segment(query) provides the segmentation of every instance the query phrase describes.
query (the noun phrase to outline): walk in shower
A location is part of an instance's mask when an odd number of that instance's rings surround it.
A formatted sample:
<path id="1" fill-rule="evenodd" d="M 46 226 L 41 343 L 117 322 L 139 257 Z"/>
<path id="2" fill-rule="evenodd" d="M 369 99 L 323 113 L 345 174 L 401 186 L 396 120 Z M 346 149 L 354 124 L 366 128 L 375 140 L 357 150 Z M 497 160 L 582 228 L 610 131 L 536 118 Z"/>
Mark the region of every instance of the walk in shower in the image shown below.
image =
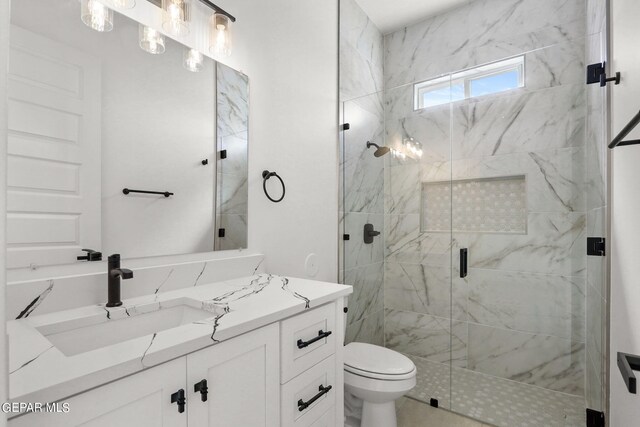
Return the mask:
<path id="1" fill-rule="evenodd" d="M 427 403 L 436 398 L 441 407 L 499 426 L 585 425 L 585 408 L 606 411 L 606 335 L 607 279 L 606 256 L 587 255 L 587 237 L 606 238 L 606 88 L 585 84 L 586 65 L 606 61 L 606 2 L 593 0 L 479 0 L 383 36 L 353 0 L 341 0 L 341 267 L 341 281 L 353 285 L 346 340 L 369 342 L 396 350 L 412 358 L 418 369 L 418 384 L 409 396 Z M 380 232 L 365 243 L 366 229 Z M 389 150 L 377 157 L 375 145 Z"/>

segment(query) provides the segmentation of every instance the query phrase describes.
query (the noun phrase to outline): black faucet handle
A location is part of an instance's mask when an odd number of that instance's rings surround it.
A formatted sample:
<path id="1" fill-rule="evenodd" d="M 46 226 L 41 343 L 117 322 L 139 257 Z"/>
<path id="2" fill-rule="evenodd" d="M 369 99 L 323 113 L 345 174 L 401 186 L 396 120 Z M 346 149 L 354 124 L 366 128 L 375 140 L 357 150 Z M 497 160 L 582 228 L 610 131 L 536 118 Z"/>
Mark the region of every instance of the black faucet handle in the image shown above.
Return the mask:
<path id="1" fill-rule="evenodd" d="M 86 255 L 77 257 L 77 260 L 96 261 L 101 261 L 102 259 L 102 253 L 91 249 L 82 249 L 83 252 L 86 252 Z"/>
<path id="2" fill-rule="evenodd" d="M 129 269 L 123 268 L 121 268 L 119 269 L 121 278 L 122 279 L 124 280 L 133 278 L 133 271 Z"/>

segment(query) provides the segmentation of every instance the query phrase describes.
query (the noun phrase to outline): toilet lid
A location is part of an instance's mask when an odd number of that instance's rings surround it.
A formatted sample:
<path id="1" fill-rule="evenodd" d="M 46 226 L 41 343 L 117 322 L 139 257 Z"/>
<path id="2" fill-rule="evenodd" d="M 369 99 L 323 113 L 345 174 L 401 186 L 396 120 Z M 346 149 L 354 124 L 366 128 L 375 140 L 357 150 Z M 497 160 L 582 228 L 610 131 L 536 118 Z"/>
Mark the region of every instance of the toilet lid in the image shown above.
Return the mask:
<path id="1" fill-rule="evenodd" d="M 350 343 L 344 347 L 344 362 L 346 368 L 352 368 L 359 371 L 375 374 L 394 375 L 405 375 L 414 371 L 416 367 L 411 360 L 405 356 L 395 351 L 379 346 L 363 343 Z"/>

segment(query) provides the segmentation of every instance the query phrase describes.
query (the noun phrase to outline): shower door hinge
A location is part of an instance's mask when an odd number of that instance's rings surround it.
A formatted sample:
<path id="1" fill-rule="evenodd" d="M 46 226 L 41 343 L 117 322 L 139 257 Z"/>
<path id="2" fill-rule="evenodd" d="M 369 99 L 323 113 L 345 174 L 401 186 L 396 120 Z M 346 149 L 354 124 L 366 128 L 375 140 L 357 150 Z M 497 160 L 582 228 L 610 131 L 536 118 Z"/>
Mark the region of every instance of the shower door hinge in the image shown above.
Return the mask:
<path id="1" fill-rule="evenodd" d="M 587 408 L 586 411 L 586 427 L 605 427 L 605 416 L 603 412 L 602 412 Z"/>
<path id="2" fill-rule="evenodd" d="M 344 131 L 348 130 L 350 129 L 350 125 L 349 123 L 345 123 L 341 125 L 341 130 Z"/>
<path id="3" fill-rule="evenodd" d="M 592 256 L 605 256 L 606 252 L 606 245 L 605 238 L 599 237 L 587 237 L 587 255 Z"/>
<path id="4" fill-rule="evenodd" d="M 220 150 L 219 153 L 219 158 L 222 159 L 226 159 L 227 157 L 227 151 L 225 148 L 224 150 Z"/>
<path id="5" fill-rule="evenodd" d="M 218 231 L 218 237 L 222 238 L 225 237 L 226 232 L 225 228 L 220 228 Z"/>
<path id="6" fill-rule="evenodd" d="M 599 83 L 600 87 L 605 87 L 608 82 L 615 82 L 615 86 L 616 85 L 620 84 L 621 78 L 621 72 L 616 72 L 614 77 L 608 78 L 607 77 L 605 69 L 606 65 L 606 62 L 592 64 L 587 66 L 587 84 L 594 84 Z"/>
<path id="7" fill-rule="evenodd" d="M 347 241 L 350 240 L 350 235 L 348 234 L 343 234 L 343 240 Z"/>

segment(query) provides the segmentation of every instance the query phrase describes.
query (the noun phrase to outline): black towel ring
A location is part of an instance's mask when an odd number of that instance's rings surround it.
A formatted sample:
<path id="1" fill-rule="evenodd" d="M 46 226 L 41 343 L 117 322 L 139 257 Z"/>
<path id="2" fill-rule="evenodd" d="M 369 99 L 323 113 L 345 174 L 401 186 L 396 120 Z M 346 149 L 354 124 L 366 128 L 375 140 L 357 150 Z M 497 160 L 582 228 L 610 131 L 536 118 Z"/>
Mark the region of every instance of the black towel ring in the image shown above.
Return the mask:
<path id="1" fill-rule="evenodd" d="M 267 170 L 262 171 L 263 183 L 263 189 L 266 196 L 269 200 L 275 203 L 279 203 L 284 199 L 286 190 L 285 185 L 281 177 L 275 172 L 270 172 Z M 279 199 L 275 199 L 270 196 L 267 190 L 266 185 L 268 179 L 273 176 L 276 177 L 280 182 L 282 186 L 282 194 Z"/>

